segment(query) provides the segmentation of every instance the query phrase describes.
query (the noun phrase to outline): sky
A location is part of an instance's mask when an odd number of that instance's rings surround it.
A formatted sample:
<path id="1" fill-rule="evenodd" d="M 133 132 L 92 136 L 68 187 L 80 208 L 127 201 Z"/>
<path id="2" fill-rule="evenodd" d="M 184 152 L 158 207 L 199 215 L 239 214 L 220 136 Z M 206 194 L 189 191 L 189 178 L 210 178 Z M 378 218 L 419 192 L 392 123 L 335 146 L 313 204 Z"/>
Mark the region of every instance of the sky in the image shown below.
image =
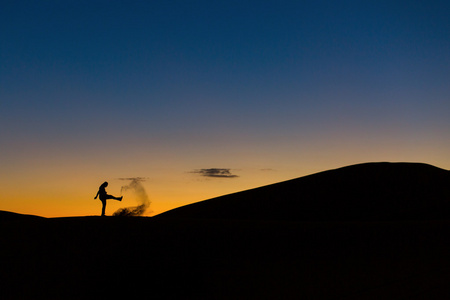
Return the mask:
<path id="1" fill-rule="evenodd" d="M 119 196 L 127 178 L 140 178 L 151 202 L 148 216 L 197 201 L 357 163 L 380 161 L 402 161 L 427 163 L 450 170 L 450 2 L 429 0 L 325 1 L 219 1 L 122 1 L 108 0 L 22 1 L 2 1 L 0 18 L 0 210 L 51 217 L 99 215 L 102 203 L 93 199 L 101 183 L 109 181 L 108 193 Z M 123 202 L 109 200 L 106 210 L 110 216 L 119 207 L 138 205 L 135 195 L 123 192 Z"/>

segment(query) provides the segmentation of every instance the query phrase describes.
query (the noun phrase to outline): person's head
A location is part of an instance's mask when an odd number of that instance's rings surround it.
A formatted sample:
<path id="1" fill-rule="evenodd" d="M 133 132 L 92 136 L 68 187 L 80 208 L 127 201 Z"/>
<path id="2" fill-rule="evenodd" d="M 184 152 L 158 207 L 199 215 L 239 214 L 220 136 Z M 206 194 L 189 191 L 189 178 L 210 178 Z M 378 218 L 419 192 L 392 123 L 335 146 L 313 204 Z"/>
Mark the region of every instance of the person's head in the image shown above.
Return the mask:
<path id="1" fill-rule="evenodd" d="M 106 188 L 108 186 L 108 182 L 105 181 L 101 186 L 102 187 Z"/>

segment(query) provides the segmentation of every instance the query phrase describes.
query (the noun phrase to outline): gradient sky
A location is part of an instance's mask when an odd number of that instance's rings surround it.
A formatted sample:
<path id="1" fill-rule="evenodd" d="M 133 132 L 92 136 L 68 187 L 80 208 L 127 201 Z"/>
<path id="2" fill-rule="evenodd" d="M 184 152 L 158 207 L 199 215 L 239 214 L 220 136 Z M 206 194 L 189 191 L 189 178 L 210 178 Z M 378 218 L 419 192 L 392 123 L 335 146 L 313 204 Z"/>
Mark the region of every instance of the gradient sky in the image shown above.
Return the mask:
<path id="1" fill-rule="evenodd" d="M 109 180 L 108 193 L 118 195 L 126 177 L 144 177 L 153 215 L 181 205 L 346 165 L 372 161 L 406 161 L 427 163 L 450 170 L 450 1 L 345 1 L 185 1 L 80 1 L 19 1 L 2 1 L 0 12 L 0 209 L 49 217 L 100 214 L 101 202 L 93 199 L 100 184 Z M 122 203 L 110 201 L 106 213 L 111 215 L 118 207 L 136 205 L 133 195 L 126 195 Z M 211 177 L 210 168 L 224 168 L 233 177 Z"/>

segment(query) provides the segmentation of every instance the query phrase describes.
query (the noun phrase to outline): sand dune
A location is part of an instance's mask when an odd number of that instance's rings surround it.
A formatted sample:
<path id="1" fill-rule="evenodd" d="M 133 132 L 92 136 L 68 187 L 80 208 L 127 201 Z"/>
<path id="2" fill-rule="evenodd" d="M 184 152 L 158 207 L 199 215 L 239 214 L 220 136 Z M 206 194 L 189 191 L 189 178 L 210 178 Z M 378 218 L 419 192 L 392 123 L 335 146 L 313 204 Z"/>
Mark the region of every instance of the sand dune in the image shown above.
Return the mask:
<path id="1" fill-rule="evenodd" d="M 0 210 L 0 221 L 13 220 L 19 220 L 23 221 L 26 218 L 30 218 L 28 219 L 35 218 L 43 218 L 39 216 L 22 214 L 6 211 L 4 211 Z"/>
<path id="2" fill-rule="evenodd" d="M 163 213 L 158 217 L 177 218 L 196 218 L 264 220 L 326 221 L 350 221 L 429 220 L 447 219 L 450 208 L 450 172 L 430 165 L 417 163 L 366 163 L 323 172 L 283 182 L 207 200 L 182 207 Z"/>
<path id="3" fill-rule="evenodd" d="M 447 171 L 426 165 L 407 164 L 368 164 L 329 171 L 290 181 L 205 201 L 172 211 L 158 217 L 93 217 L 45 218 L 0 212 L 0 229 L 1 243 L 0 295 L 2 299 L 100 299 L 113 298 L 202 299 L 449 299 L 450 262 L 447 257 L 450 249 L 450 221 L 443 217 L 447 212 L 437 213 L 437 208 L 442 209 L 448 199 L 440 198 L 447 195 L 443 186 L 448 175 Z M 308 214 L 299 211 L 300 218 L 292 218 L 294 213 L 267 214 L 267 219 L 260 217 L 277 207 L 272 201 L 282 202 L 286 210 L 292 202 L 297 213 L 302 199 L 308 199 L 302 207 L 314 213 L 313 199 L 322 203 L 340 203 L 335 212 L 324 208 L 306 221 L 298 221 Z M 381 203 L 384 209 L 393 208 L 382 216 L 371 214 L 372 219 L 361 222 L 356 213 L 369 206 L 361 205 L 346 215 L 345 205 L 357 199 Z M 245 213 L 226 216 L 222 211 L 226 201 L 231 201 L 235 209 L 243 209 Z M 413 200 L 412 208 L 399 211 L 394 209 Z M 265 205 L 256 206 L 252 212 L 250 203 L 256 203 L 256 199 L 267 201 Z M 284 196 L 302 195 L 293 202 L 283 201 Z M 338 195 L 334 200 L 321 199 L 320 195 L 332 195 Z M 331 179 L 334 185 L 316 189 Z M 264 197 L 265 193 L 279 196 L 276 201 L 270 196 Z M 358 188 L 346 190 L 356 182 Z M 404 193 L 399 195 L 401 181 Z M 389 201 L 379 195 L 386 193 Z M 363 189 L 378 186 L 378 190 Z M 336 213 L 340 218 L 328 218 Z M 210 216 L 204 215 L 211 208 Z M 247 196 L 251 200 L 243 204 Z"/>

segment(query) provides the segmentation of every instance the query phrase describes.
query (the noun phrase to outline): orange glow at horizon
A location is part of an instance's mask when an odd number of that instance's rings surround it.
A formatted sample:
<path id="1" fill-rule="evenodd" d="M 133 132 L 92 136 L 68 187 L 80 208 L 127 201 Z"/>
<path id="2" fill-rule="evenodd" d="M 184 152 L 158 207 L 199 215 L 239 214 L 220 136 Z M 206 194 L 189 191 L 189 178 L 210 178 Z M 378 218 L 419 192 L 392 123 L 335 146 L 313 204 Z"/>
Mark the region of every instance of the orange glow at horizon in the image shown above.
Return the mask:
<path id="1" fill-rule="evenodd" d="M 229 161 L 217 164 L 217 167 L 230 166 L 233 173 L 239 176 L 235 178 L 210 178 L 190 173 L 195 168 L 189 165 L 164 169 L 163 165 L 153 169 L 149 167 L 147 173 L 140 163 L 136 170 L 129 168 L 123 173 L 119 171 L 122 166 L 118 166 L 116 171 L 107 176 L 106 172 L 86 172 L 82 165 L 83 172 L 75 172 L 77 168 L 74 164 L 71 169 L 75 171 L 67 173 L 55 167 L 47 168 L 42 172 L 30 169 L 20 175 L 21 179 L 4 176 L 0 179 L 2 183 L 2 193 L 1 210 L 51 217 L 99 215 L 101 210 L 101 202 L 93 199 L 100 184 L 105 180 L 109 182 L 108 193 L 114 195 L 120 195 L 120 189 L 125 183 L 117 178 L 127 177 L 131 174 L 149 178 L 143 184 L 151 202 L 149 209 L 145 215 L 152 216 L 177 207 L 227 194 L 295 178 L 347 165 L 371 161 L 407 161 L 428 163 L 444 169 L 450 169 L 450 161 L 441 150 L 432 151 L 424 145 L 408 152 L 406 148 L 399 148 L 390 152 L 382 147 L 370 150 L 370 145 L 354 152 L 349 152 L 345 148 L 333 147 L 329 144 L 328 151 L 303 153 L 298 151 L 300 159 L 293 163 L 296 153 L 285 151 L 277 162 L 263 165 L 262 160 L 255 155 L 252 159 L 246 156 L 233 166 Z M 123 202 L 108 200 L 106 211 L 109 216 L 119 208 L 138 205 L 132 194 L 125 193 Z"/>

